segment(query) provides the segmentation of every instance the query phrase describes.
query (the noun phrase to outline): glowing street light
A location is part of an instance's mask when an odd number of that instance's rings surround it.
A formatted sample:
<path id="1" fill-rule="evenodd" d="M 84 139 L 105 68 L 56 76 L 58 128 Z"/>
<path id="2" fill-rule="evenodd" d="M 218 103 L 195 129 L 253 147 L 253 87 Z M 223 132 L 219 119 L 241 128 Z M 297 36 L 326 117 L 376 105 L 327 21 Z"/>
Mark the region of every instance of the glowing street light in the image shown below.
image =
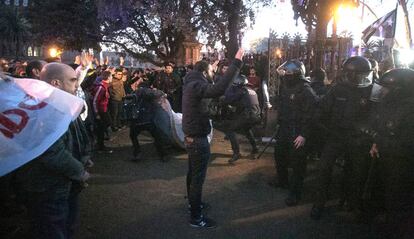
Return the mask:
<path id="1" fill-rule="evenodd" d="M 357 12 L 357 8 L 355 5 L 345 4 L 340 4 L 336 9 L 333 19 L 334 28 L 335 28 L 334 32 L 336 35 L 336 28 L 338 28 L 338 31 L 342 32 L 344 31 L 351 32 L 355 35 L 357 35 L 355 31 L 359 31 L 361 27 L 361 21 L 360 17 Z"/>
<path id="2" fill-rule="evenodd" d="M 62 52 L 56 48 L 53 47 L 49 49 L 49 53 L 50 57 L 55 58 L 53 57 L 58 57 Z"/>

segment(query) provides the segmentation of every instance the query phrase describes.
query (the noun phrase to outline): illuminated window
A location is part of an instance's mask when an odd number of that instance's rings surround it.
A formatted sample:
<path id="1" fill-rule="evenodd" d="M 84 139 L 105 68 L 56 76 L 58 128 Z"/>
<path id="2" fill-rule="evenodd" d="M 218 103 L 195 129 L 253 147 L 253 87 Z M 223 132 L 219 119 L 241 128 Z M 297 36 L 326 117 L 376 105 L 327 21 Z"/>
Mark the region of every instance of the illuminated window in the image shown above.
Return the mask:
<path id="1" fill-rule="evenodd" d="M 39 48 L 38 47 L 34 47 L 33 56 L 35 56 L 35 57 L 39 56 Z"/>
<path id="2" fill-rule="evenodd" d="M 28 46 L 27 56 L 33 56 L 33 51 L 31 45 L 29 48 Z"/>

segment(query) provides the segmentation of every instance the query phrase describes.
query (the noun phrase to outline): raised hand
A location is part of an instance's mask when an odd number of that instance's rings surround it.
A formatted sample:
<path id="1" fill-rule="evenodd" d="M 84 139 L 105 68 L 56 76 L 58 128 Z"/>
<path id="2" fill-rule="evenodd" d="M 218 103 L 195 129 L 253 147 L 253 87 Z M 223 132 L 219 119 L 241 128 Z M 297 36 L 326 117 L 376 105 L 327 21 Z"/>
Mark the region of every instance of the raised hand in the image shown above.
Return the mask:
<path id="1" fill-rule="evenodd" d="M 242 60 L 242 59 L 244 55 L 244 49 L 243 48 L 239 48 L 235 56 L 236 59 Z"/>

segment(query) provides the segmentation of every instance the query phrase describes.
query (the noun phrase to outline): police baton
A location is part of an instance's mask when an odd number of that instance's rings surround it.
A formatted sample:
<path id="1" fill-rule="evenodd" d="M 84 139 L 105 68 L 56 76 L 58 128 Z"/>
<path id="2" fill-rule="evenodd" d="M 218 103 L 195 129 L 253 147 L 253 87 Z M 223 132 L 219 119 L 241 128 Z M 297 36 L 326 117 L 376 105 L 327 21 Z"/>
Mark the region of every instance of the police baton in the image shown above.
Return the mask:
<path id="1" fill-rule="evenodd" d="M 373 157 L 372 159 L 371 157 L 370 167 L 368 173 L 367 178 L 365 182 L 362 198 L 364 201 L 369 200 L 371 197 L 372 191 L 374 184 L 374 178 L 377 165 L 377 161 L 379 160 L 379 157 Z"/>
<path id="2" fill-rule="evenodd" d="M 273 140 L 277 141 L 275 140 L 277 140 L 276 137 L 278 133 L 279 129 L 279 125 L 277 125 L 275 130 L 270 140 L 268 141 L 270 142 L 267 142 L 264 148 L 260 153 L 255 159 L 259 159 L 267 149 L 269 147 Z"/>

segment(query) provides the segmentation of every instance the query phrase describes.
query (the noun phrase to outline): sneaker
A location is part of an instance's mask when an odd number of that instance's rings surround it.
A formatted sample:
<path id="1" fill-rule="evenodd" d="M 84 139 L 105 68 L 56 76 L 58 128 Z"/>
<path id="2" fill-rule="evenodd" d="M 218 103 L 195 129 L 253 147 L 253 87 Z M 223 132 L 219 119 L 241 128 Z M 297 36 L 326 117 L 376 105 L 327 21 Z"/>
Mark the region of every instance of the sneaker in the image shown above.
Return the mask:
<path id="1" fill-rule="evenodd" d="M 104 146 L 100 147 L 97 148 L 98 153 L 109 153 L 109 154 L 113 153 L 113 150 L 111 148 Z"/>
<path id="2" fill-rule="evenodd" d="M 136 162 L 140 161 L 142 158 L 142 153 L 140 152 L 135 153 L 134 151 L 133 155 L 133 159 L 132 157 L 131 161 Z"/>
<path id="3" fill-rule="evenodd" d="M 190 222 L 190 226 L 196 228 L 201 228 L 212 229 L 217 227 L 217 225 L 215 221 L 209 218 L 208 218 L 201 216 L 201 218 L 199 219 L 191 219 Z"/>
<path id="4" fill-rule="evenodd" d="M 170 156 L 168 155 L 163 155 L 165 156 L 160 156 L 160 160 L 163 162 L 167 162 L 171 160 Z"/>
<path id="5" fill-rule="evenodd" d="M 321 218 L 324 208 L 325 207 L 321 206 L 313 205 L 312 209 L 311 210 L 310 217 L 314 220 L 319 220 Z"/>
<path id="6" fill-rule="evenodd" d="M 299 200 L 298 199 L 296 196 L 291 195 L 289 196 L 285 199 L 285 203 L 288 207 L 292 207 L 297 205 Z"/>
<path id="7" fill-rule="evenodd" d="M 273 181 L 269 181 L 268 184 L 270 186 L 275 188 L 288 189 L 289 187 L 288 183 L 281 183 L 276 180 L 271 180 Z"/>
<path id="8" fill-rule="evenodd" d="M 240 159 L 241 155 L 238 153 L 234 153 L 236 154 L 233 154 L 232 158 L 228 160 L 229 163 L 233 163 L 238 160 Z"/>

